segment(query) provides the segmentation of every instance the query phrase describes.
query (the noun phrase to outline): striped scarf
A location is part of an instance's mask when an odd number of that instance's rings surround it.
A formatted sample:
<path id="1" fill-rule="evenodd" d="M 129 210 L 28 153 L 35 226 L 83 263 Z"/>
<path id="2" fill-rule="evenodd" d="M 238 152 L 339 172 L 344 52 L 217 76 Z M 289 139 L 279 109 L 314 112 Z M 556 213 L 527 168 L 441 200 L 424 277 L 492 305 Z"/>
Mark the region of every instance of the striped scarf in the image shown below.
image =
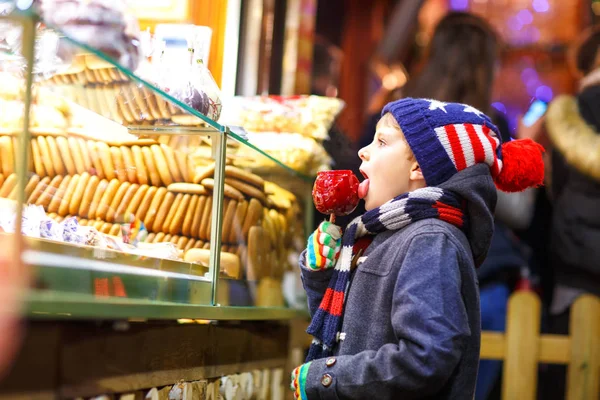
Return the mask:
<path id="1" fill-rule="evenodd" d="M 437 218 L 456 226 L 464 231 L 466 224 L 463 201 L 461 197 L 456 194 L 437 187 L 428 187 L 401 195 L 375 209 L 369 211 L 349 224 L 343 237 L 341 254 L 319 308 L 313 317 L 307 332 L 314 337 L 308 354 L 307 361 L 322 358 L 332 355 L 333 348 L 339 340 L 343 340 L 343 336 L 340 332 L 345 301 L 349 287 L 354 244 L 357 239 L 364 236 L 376 234 L 389 230 L 399 230 L 416 221 L 431 218 Z"/>

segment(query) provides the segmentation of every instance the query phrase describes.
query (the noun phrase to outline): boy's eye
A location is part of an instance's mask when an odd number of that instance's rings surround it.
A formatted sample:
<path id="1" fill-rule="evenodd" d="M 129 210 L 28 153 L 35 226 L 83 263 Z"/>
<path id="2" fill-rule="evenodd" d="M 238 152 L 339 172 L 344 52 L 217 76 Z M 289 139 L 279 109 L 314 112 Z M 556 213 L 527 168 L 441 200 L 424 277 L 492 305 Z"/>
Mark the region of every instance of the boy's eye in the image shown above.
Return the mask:
<path id="1" fill-rule="evenodd" d="M 380 146 L 381 147 L 386 145 L 385 141 L 381 140 L 383 139 L 378 139 L 378 146 Z"/>

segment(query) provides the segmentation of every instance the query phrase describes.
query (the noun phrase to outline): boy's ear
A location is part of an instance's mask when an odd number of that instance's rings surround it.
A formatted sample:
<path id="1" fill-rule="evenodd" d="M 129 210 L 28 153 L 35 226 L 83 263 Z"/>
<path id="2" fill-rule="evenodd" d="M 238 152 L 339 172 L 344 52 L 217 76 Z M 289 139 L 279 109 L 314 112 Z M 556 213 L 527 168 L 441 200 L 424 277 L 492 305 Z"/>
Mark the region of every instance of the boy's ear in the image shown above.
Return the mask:
<path id="1" fill-rule="evenodd" d="M 409 178 L 412 182 L 413 181 L 425 180 L 420 167 L 418 163 L 415 161 L 411 166 L 410 171 Z"/>

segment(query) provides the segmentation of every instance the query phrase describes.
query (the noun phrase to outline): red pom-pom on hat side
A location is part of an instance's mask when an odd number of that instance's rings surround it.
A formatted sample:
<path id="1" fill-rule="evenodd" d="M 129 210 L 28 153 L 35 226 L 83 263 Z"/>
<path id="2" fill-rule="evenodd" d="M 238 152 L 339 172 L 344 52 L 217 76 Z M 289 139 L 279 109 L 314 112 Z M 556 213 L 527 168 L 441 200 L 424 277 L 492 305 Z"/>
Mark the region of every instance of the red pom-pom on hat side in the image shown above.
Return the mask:
<path id="1" fill-rule="evenodd" d="M 511 141 L 503 144 L 501 148 L 503 165 L 500 173 L 494 179 L 497 188 L 502 191 L 507 192 L 520 192 L 532 187 L 540 187 L 544 182 L 544 164 L 543 157 L 544 148 L 539 144 L 530 139 L 520 139 Z"/>

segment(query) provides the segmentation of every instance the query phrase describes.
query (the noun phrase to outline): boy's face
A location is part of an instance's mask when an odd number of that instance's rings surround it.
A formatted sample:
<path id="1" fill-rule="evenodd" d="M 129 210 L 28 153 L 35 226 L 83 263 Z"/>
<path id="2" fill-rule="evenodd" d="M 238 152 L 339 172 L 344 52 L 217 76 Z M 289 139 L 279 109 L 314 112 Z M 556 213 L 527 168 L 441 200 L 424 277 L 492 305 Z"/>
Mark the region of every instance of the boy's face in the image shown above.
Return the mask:
<path id="1" fill-rule="evenodd" d="M 415 158 L 398 125 L 391 114 L 385 114 L 378 124 L 373 142 L 368 146 L 361 149 L 358 154 L 362 161 L 360 170 L 366 179 L 361 185 L 361 189 L 367 193 L 364 197 L 366 210 L 368 211 L 378 207 L 399 195 L 426 186 L 425 181 Z"/>

